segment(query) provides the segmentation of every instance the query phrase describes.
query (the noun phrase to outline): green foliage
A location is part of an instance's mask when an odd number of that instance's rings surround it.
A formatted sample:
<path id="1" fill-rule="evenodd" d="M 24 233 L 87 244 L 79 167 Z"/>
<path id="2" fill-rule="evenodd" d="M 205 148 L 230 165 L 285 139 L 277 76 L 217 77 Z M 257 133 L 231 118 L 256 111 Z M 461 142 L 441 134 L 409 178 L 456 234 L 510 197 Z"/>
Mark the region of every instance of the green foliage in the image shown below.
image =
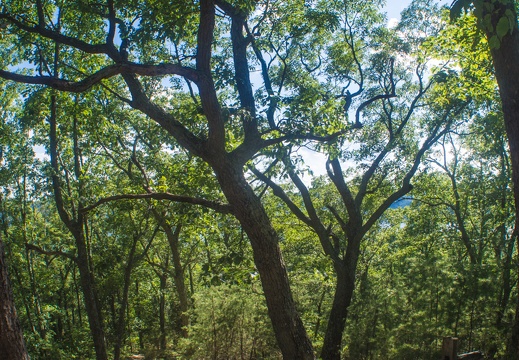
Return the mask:
<path id="1" fill-rule="evenodd" d="M 201 289 L 194 298 L 194 307 L 192 312 L 193 322 L 189 328 L 190 338 L 182 343 L 183 358 L 212 359 L 248 358 L 253 359 L 281 359 L 280 355 L 277 349 L 273 335 L 270 329 L 266 308 L 262 299 L 262 294 L 257 292 L 259 284 L 255 283 L 252 287 L 243 287 L 224 285 L 214 286 Z"/>
<path id="2" fill-rule="evenodd" d="M 513 9 L 516 2 L 508 0 L 494 0 L 490 1 L 480 0 L 458 0 L 452 3 L 450 15 L 452 22 L 460 17 L 462 13 L 472 11 L 478 20 L 478 26 L 487 34 L 489 49 L 499 49 L 501 45 L 501 41 L 505 35 L 510 34 L 517 28 L 517 16 Z"/>
<path id="3" fill-rule="evenodd" d="M 291 173 L 303 176 L 316 214 L 341 257 L 351 243 L 352 214 L 334 183 L 325 176 L 308 178 L 311 172 L 298 148 L 304 146 L 340 162 L 345 172 L 341 175 L 351 193 L 363 227 L 371 216 L 377 217 L 363 232 L 353 301 L 350 306 L 341 350 L 345 359 L 436 359 L 442 336 L 458 335 L 464 351 L 479 349 L 497 358 L 503 357 L 512 317 L 515 291 L 514 243 L 510 241 L 512 205 L 509 160 L 488 47 L 495 49 L 513 28 L 513 13 L 510 9 L 496 22 L 479 8 L 490 1 L 456 1 L 451 10 L 452 24 L 447 23 L 448 14 L 431 1 L 412 1 L 395 28 L 387 28 L 380 1 L 273 1 L 229 1 L 248 17 L 244 32 L 250 75 L 261 74 L 252 84 L 257 116 L 241 106 L 233 59 L 230 16 L 218 7 L 211 65 L 225 133 L 222 157 L 232 156 L 247 144 L 245 125 L 257 120 L 258 139 L 245 151 L 256 151 L 248 160 L 264 170 L 269 161 L 277 162 L 267 171 L 305 215 L 309 214 L 301 189 L 289 182 Z M 77 264 L 77 243 L 56 208 L 51 175 L 60 179 L 65 212 L 76 220 L 82 208 L 112 195 L 158 192 L 225 202 L 215 173 L 205 161 L 188 152 L 170 136 L 180 126 L 206 144 L 212 135 L 198 89 L 182 77 L 140 77 L 143 90 L 155 105 L 174 118 L 158 124 L 140 112 L 131 109 L 132 101 L 122 77 L 105 79 L 84 94 L 66 94 L 40 87 L 24 87 L 2 82 L 0 138 L 1 229 L 6 242 L 19 313 L 32 359 L 90 359 L 95 358 Z M 232 358 L 279 359 L 249 241 L 236 220 L 204 208 L 149 199 L 109 201 L 87 212 L 81 228 L 87 242 L 89 269 L 93 273 L 110 355 L 120 340 L 123 355 L 141 352 L 156 358 L 228 359 Z M 258 193 L 278 234 L 297 307 L 316 351 L 322 348 L 336 280 L 331 257 L 324 254 L 317 233 L 249 176 L 248 180 Z M 116 41 L 130 61 L 145 64 L 167 63 L 195 68 L 200 1 L 115 1 Z M 1 69 L 23 66 L 19 73 L 60 77 L 75 82 L 117 61 L 108 56 L 84 52 L 4 22 L 0 22 Z M 48 27 L 92 45 L 107 41 L 107 4 L 82 1 L 41 1 Z M 3 1 L 2 14 L 11 14 L 33 26 L 39 21 L 34 1 Z M 35 158 L 35 151 L 50 151 L 49 125 L 51 97 L 56 99 L 58 167 L 52 170 L 48 157 Z M 389 208 L 388 200 L 409 177 L 415 175 L 409 206 Z M 184 330 L 178 279 L 185 281 L 190 323 Z M 160 219 L 171 229 L 182 228 L 178 240 L 178 254 L 174 254 Z M 424 147 L 424 140 L 442 130 L 438 146 Z M 278 141 L 276 145 L 257 151 L 262 140 Z M 487 40 L 482 36 L 481 29 L 496 33 Z M 468 247 L 462 236 L 462 226 L 468 237 Z M 475 262 L 469 257 L 469 246 L 475 253 Z"/>

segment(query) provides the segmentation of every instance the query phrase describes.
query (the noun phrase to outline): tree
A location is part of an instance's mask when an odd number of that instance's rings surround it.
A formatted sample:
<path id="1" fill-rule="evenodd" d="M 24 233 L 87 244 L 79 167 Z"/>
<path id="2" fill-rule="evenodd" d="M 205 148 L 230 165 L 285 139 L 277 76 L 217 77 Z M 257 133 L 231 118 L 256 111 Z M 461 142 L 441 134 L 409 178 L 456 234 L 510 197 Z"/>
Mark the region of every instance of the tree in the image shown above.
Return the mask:
<path id="1" fill-rule="evenodd" d="M 283 79 L 290 87 L 303 89 L 297 93 L 279 97 L 286 102 L 285 117 L 296 123 L 302 118 L 301 127 L 313 124 L 314 128 L 339 126 L 342 131 L 333 140 L 313 147 L 327 156 L 326 167 L 328 182 L 321 185 L 316 181 L 310 190 L 301 178 L 302 170 L 298 170 L 298 153 L 292 150 L 301 144 L 293 142 L 278 148 L 277 157 L 267 169 L 267 175 L 255 169 L 255 174 L 268 185 L 293 213 L 317 235 L 323 250 L 333 265 L 336 278 L 334 298 L 328 319 L 327 328 L 320 357 L 327 359 L 340 359 L 343 333 L 358 276 L 357 270 L 362 244 L 387 209 L 412 190 L 412 179 L 420 170 L 423 158 L 445 134 L 455 130 L 470 100 L 462 94 L 450 93 L 445 89 L 457 83 L 457 73 L 445 73 L 441 68 L 431 69 L 428 65 L 432 55 L 425 43 L 438 34 L 442 20 L 434 16 L 439 9 L 427 1 L 414 1 L 404 14 L 400 25 L 393 32 L 382 25 L 377 3 L 361 4 L 339 1 L 318 7 L 318 14 L 308 12 L 301 16 L 312 21 L 327 17 L 336 21 L 332 27 L 320 29 L 320 42 L 308 43 L 327 50 L 311 49 L 315 52 L 327 51 L 326 66 L 319 63 L 310 69 L 305 62 L 295 60 L 303 55 L 297 53 L 300 42 L 285 52 L 288 69 Z M 279 162 L 284 176 L 290 179 L 296 192 L 289 194 L 270 177 Z M 295 38 L 311 37 L 313 30 L 296 28 L 291 35 Z M 289 19 L 296 11 L 283 11 Z M 312 143 L 306 141 L 303 146 L 312 147 Z M 349 115 L 356 118 L 348 124 Z"/>
<path id="2" fill-rule="evenodd" d="M 211 61 L 215 36 L 216 4 L 211 0 L 188 4 L 174 4 L 173 9 L 166 3 L 150 3 L 120 4 L 110 0 L 105 4 L 86 8 L 82 2 L 54 3 L 39 1 L 29 10 L 29 3 L 5 2 L 0 18 L 8 29 L 9 37 L 30 37 L 30 41 L 22 41 L 33 55 L 29 61 L 40 70 L 38 75 L 23 75 L 4 70 L 0 70 L 0 76 L 10 80 L 48 86 L 60 91 L 81 92 L 102 84 L 110 78 L 120 74 L 126 90 L 113 91 L 122 102 L 147 115 L 159 124 L 187 150 L 207 162 L 212 168 L 224 194 L 252 244 L 255 262 L 261 277 L 269 313 L 280 348 L 286 358 L 313 359 L 313 350 L 293 301 L 286 271 L 278 244 L 278 236 L 272 227 L 263 207 L 244 177 L 243 166 L 257 151 L 269 145 L 283 141 L 285 137 L 265 138 L 261 133 L 261 123 L 256 111 L 248 69 L 247 46 L 251 43 L 243 34 L 246 16 L 252 10 L 242 4 L 232 5 L 221 0 L 216 3 L 228 15 L 219 25 L 230 25 L 234 64 L 234 74 L 243 112 L 241 117 L 243 134 L 242 143 L 230 150 L 226 140 L 226 121 L 213 76 Z M 197 86 L 203 122 L 198 124 L 198 134 L 189 126 L 190 118 L 184 119 L 153 102 L 146 93 L 144 83 L 138 76 L 159 76 L 174 75 L 183 77 Z M 162 62 L 166 53 L 150 51 L 157 44 L 152 38 L 160 33 L 166 39 L 187 53 L 176 56 L 173 62 Z M 55 62 L 48 54 L 53 47 L 62 48 L 62 56 Z M 2 64 L 2 68 L 20 62 L 16 55 Z M 162 23 L 151 22 L 147 15 L 164 17 Z M 170 29 L 179 30 L 183 37 L 179 38 Z M 105 22 L 109 25 L 104 32 L 99 25 Z M 190 64 L 181 64 L 186 54 Z M 148 34 L 141 33 L 142 27 L 148 27 Z M 75 21 L 79 18 L 85 19 L 79 24 Z M 49 14 L 63 14 L 56 18 Z M 152 11 L 142 12 L 148 6 Z M 199 13 L 199 19 L 195 19 L 195 13 Z M 141 19 L 136 24 L 135 16 Z M 131 100 L 125 97 L 129 93 Z"/>

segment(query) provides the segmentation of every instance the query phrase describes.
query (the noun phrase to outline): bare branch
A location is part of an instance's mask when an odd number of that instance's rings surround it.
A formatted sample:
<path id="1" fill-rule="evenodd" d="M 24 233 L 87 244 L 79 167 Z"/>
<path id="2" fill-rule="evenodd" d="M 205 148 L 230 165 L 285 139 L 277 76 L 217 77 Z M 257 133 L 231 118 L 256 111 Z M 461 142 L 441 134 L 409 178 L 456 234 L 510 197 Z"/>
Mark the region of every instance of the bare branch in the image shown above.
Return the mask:
<path id="1" fill-rule="evenodd" d="M 44 37 L 65 45 L 69 46 L 90 54 L 108 54 L 110 49 L 106 44 L 90 44 L 81 40 L 61 34 L 59 32 L 51 30 L 40 25 L 32 26 L 28 25 L 8 14 L 0 14 L 0 19 L 6 20 L 14 25 L 21 30 L 31 33 L 40 35 Z"/>

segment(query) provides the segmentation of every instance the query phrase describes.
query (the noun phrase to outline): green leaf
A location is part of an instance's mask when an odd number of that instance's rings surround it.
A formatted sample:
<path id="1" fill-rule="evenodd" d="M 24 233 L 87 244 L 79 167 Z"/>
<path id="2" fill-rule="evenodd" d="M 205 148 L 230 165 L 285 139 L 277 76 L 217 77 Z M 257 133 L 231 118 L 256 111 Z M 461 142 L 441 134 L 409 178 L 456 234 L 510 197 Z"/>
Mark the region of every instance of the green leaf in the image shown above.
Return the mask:
<path id="1" fill-rule="evenodd" d="M 453 21 L 460 17 L 463 10 L 467 10 L 470 6 L 472 4 L 472 0 L 456 0 L 458 1 L 454 1 L 450 9 L 450 20 Z"/>
<path id="2" fill-rule="evenodd" d="M 491 37 L 488 42 L 489 44 L 490 49 L 499 49 L 501 42 L 497 35 L 495 35 Z"/>
<path id="3" fill-rule="evenodd" d="M 501 17 L 498 22 L 497 26 L 496 27 L 496 32 L 499 39 L 502 39 L 511 29 L 510 22 L 508 18 L 506 17 Z"/>

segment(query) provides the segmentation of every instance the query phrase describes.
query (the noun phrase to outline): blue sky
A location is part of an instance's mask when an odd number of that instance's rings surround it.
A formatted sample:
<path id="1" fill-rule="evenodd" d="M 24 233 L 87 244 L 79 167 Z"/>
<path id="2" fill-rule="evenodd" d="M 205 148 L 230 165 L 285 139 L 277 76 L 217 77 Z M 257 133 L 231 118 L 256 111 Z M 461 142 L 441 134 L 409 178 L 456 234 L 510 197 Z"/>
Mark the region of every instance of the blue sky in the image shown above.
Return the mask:
<path id="1" fill-rule="evenodd" d="M 386 0 L 386 4 L 385 11 L 387 12 L 388 18 L 389 19 L 393 18 L 397 18 L 398 19 L 400 15 L 400 12 L 411 3 L 411 0 Z M 452 0 L 438 0 L 438 2 L 442 4 L 446 4 L 450 5 L 452 2 Z"/>

